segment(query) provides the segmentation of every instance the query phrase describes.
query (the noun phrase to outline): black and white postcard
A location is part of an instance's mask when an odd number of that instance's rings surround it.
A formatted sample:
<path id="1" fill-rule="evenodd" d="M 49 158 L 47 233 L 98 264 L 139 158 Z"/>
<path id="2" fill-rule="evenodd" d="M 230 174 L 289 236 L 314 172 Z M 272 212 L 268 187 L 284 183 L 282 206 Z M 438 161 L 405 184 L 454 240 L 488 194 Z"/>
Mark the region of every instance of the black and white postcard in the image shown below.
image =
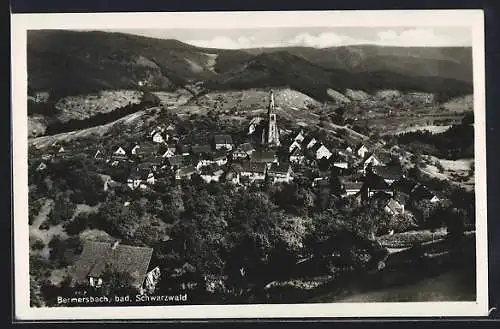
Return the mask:
<path id="1" fill-rule="evenodd" d="M 486 315 L 488 311 L 484 49 L 483 12 L 479 10 L 423 10 L 419 11 L 343 11 L 30 14 L 12 14 L 12 39 L 15 314 L 19 320 L 107 320 L 173 319 L 445 316 Z"/>

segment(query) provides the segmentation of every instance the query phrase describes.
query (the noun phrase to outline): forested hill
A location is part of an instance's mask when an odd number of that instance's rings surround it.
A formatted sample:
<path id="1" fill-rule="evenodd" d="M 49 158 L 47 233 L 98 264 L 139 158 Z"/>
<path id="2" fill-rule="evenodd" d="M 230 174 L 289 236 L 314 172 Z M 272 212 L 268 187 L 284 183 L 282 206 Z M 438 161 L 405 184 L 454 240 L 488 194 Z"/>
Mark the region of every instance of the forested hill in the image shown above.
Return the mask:
<path id="1" fill-rule="evenodd" d="M 364 90 L 393 89 L 436 93 L 442 99 L 472 93 L 472 71 L 471 48 L 405 48 L 366 46 L 352 46 L 322 49 L 310 48 L 296 48 L 230 50 L 201 48 L 189 45 L 176 40 L 157 39 L 119 33 L 62 31 L 58 30 L 28 31 L 28 81 L 29 91 L 48 91 L 57 98 L 66 95 L 87 93 L 105 89 L 133 89 L 141 86 L 154 90 L 170 90 L 200 82 L 207 88 L 216 90 L 289 86 L 319 100 L 327 100 L 326 90 L 330 88 L 343 92 L 346 88 Z"/>

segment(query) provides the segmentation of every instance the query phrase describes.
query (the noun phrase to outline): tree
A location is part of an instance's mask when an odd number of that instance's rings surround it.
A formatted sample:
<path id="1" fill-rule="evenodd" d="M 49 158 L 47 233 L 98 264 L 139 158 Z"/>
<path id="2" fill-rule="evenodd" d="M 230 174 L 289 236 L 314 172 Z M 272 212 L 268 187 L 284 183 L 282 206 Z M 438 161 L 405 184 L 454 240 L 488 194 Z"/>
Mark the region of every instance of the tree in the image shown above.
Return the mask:
<path id="1" fill-rule="evenodd" d="M 114 269 L 107 263 L 101 277 L 102 281 L 102 285 L 98 292 L 104 296 L 109 296 L 114 299 L 113 296 L 124 296 L 128 295 L 132 296 L 138 293 L 138 289 L 133 286 L 134 280 L 132 276 L 126 271 L 119 271 Z"/>

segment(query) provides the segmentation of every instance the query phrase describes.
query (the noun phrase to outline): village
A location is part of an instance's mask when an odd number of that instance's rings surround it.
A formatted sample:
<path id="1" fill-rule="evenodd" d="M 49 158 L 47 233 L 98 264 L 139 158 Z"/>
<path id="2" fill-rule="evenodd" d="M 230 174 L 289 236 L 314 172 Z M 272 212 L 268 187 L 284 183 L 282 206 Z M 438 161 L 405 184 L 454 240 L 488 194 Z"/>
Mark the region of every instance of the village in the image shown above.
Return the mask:
<path id="1" fill-rule="evenodd" d="M 408 169 L 403 165 L 401 156 L 387 150 L 383 141 L 366 140 L 351 144 L 347 143 L 334 149 L 302 128 L 288 133 L 280 129 L 272 90 L 269 97 L 266 117 L 252 119 L 247 128 L 245 142 L 236 144 L 230 134 L 212 132 L 209 142 L 188 145 L 182 143 L 182 138 L 173 122 L 160 122 L 149 130 L 143 132 L 143 139 L 127 144 L 116 143 L 111 149 L 97 145 L 87 149 L 88 155 L 92 160 L 110 170 L 122 166 L 130 168 L 128 176 L 120 182 L 104 172 L 103 189 L 106 193 L 118 188 L 125 188 L 131 191 L 153 191 L 168 176 L 179 183 L 200 180 L 207 184 L 222 184 L 236 190 L 292 183 L 309 188 L 320 189 L 327 187 L 329 192 L 340 199 L 348 199 L 358 206 L 375 205 L 389 216 L 413 216 L 410 205 L 423 201 L 436 205 L 444 201 L 438 193 L 408 175 Z M 98 289 L 102 284 L 102 277 L 107 265 L 130 272 L 134 268 L 135 284 L 141 293 L 154 293 L 161 276 L 160 267 L 152 261 L 153 249 L 149 247 L 88 241 L 84 245 L 83 251 L 73 266 L 78 280 Z M 51 162 L 70 157 L 72 151 L 71 144 L 54 142 L 35 165 L 37 172 L 43 172 Z M 222 281 L 218 279 L 206 284 L 209 290 L 214 292 L 216 285 L 222 285 Z M 177 270 L 184 273 L 191 266 L 187 263 Z M 385 234 L 395 234 L 394 229 L 389 229 Z M 126 207 L 131 203 L 127 201 L 122 205 Z M 191 283 L 182 282 L 184 288 Z"/>

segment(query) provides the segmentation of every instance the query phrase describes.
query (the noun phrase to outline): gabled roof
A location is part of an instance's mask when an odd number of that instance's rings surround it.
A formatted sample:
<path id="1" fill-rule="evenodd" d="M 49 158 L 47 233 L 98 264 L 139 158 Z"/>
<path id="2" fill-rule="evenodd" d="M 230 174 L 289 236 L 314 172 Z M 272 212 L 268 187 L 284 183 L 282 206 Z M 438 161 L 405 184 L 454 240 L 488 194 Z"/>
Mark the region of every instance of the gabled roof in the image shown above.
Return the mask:
<path id="1" fill-rule="evenodd" d="M 302 156 L 304 155 L 301 149 L 299 148 L 294 148 L 294 149 L 290 154 L 290 156 Z"/>
<path id="2" fill-rule="evenodd" d="M 251 157 L 252 161 L 255 162 L 272 162 L 276 160 L 276 154 L 275 152 L 267 151 L 261 151 L 257 152 L 254 152 Z"/>
<path id="3" fill-rule="evenodd" d="M 224 134 L 220 134 L 218 135 L 214 135 L 213 139 L 215 144 L 233 144 L 232 138 L 230 135 Z"/>
<path id="4" fill-rule="evenodd" d="M 371 152 L 365 155 L 365 160 L 364 158 L 365 163 L 371 156 L 373 156 L 379 161 L 382 163 L 386 164 L 391 162 L 392 160 L 392 156 L 390 153 L 381 151 L 377 151 L 379 152 Z"/>
<path id="5" fill-rule="evenodd" d="M 421 184 L 417 184 L 413 189 L 411 192 L 411 195 L 412 199 L 417 200 L 421 200 L 425 199 L 430 200 L 436 195 L 430 191 L 426 186 Z"/>
<path id="6" fill-rule="evenodd" d="M 318 143 L 316 139 L 312 136 L 310 135 L 306 135 L 308 136 L 305 136 L 301 144 L 304 146 L 302 147 L 306 147 L 313 139 Z"/>
<path id="7" fill-rule="evenodd" d="M 241 172 L 246 172 L 261 173 L 265 173 L 266 169 L 267 168 L 265 163 L 247 162 L 245 162 L 241 164 Z"/>
<path id="8" fill-rule="evenodd" d="M 83 243 L 83 250 L 74 265 L 74 276 L 77 281 L 82 282 L 87 281 L 89 276 L 96 277 L 100 277 L 104 271 L 107 264 L 111 267 L 112 270 L 129 273 L 134 280 L 133 284 L 137 286 L 142 284 L 146 275 L 152 255 L 154 249 L 147 247 L 138 247 L 118 244 L 113 250 L 113 244 L 101 242 L 87 241 Z"/>
<path id="9" fill-rule="evenodd" d="M 271 174 L 286 174 L 288 173 L 290 169 L 290 165 L 281 163 L 282 164 L 273 163 L 272 164 L 268 172 Z"/>
<path id="10" fill-rule="evenodd" d="M 393 198 L 390 198 L 386 205 L 390 210 L 396 213 L 401 211 L 402 207 L 402 205 L 397 201 Z"/>
<path id="11" fill-rule="evenodd" d="M 193 166 L 188 166 L 180 168 L 177 170 L 177 174 L 182 177 L 183 176 L 192 174 L 196 173 L 196 168 Z"/>

